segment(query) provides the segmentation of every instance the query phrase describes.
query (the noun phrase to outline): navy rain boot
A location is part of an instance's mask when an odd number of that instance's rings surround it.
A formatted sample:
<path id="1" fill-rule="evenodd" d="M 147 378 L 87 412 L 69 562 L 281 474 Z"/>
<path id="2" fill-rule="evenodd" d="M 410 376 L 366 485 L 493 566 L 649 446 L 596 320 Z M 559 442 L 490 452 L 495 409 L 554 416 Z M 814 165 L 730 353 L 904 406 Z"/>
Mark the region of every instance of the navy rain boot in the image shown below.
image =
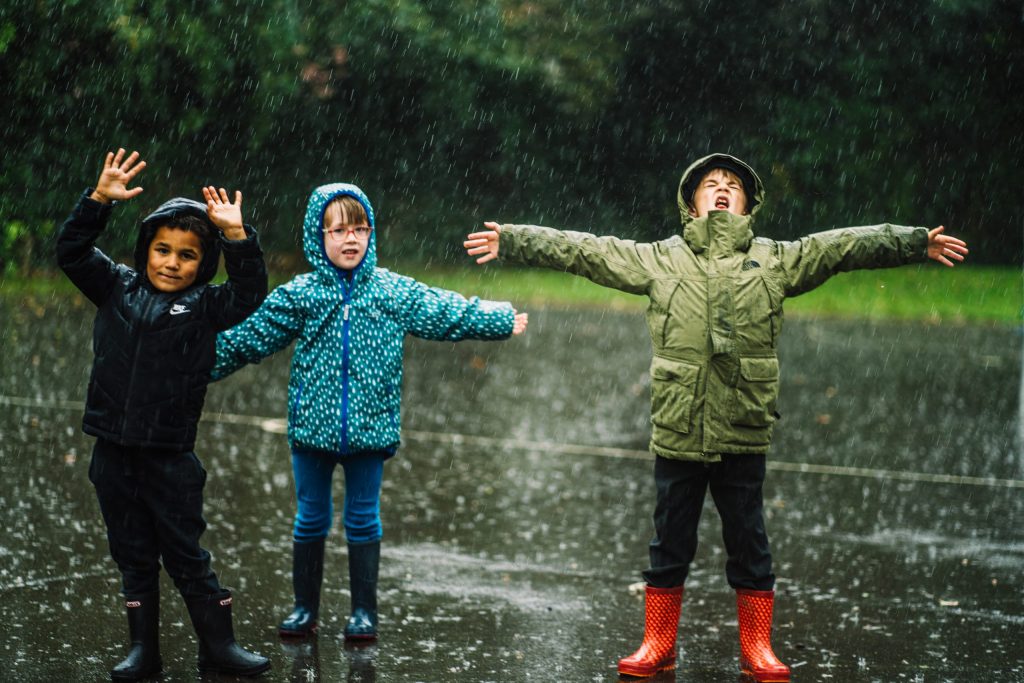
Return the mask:
<path id="1" fill-rule="evenodd" d="M 295 598 L 295 605 L 293 610 L 279 626 L 279 635 L 285 637 L 304 637 L 316 633 L 318 626 L 317 621 L 323 572 L 325 545 L 325 538 L 311 542 L 293 543 L 293 586 Z"/>
<path id="2" fill-rule="evenodd" d="M 344 631 L 344 640 L 372 640 L 377 638 L 377 582 L 379 570 L 380 540 L 368 543 L 348 544 L 352 612 Z"/>

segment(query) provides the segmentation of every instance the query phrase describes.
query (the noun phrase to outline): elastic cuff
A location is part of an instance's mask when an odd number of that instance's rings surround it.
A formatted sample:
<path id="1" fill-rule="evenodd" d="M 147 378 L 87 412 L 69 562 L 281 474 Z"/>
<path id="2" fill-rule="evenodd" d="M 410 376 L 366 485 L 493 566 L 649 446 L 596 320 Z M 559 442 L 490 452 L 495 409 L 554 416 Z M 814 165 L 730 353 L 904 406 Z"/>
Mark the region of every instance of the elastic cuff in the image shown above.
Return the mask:
<path id="1" fill-rule="evenodd" d="M 253 226 L 244 223 L 243 227 L 246 237 L 240 240 L 230 240 L 225 237 L 223 233 L 218 231 L 219 238 L 223 249 L 227 251 L 236 252 L 245 255 L 252 253 L 261 253 L 257 233 Z"/>
<path id="2" fill-rule="evenodd" d="M 116 202 L 112 201 L 106 204 L 95 200 L 90 197 L 95 188 L 87 187 L 80 197 L 77 209 L 78 215 L 91 216 L 103 216 L 109 213 Z"/>

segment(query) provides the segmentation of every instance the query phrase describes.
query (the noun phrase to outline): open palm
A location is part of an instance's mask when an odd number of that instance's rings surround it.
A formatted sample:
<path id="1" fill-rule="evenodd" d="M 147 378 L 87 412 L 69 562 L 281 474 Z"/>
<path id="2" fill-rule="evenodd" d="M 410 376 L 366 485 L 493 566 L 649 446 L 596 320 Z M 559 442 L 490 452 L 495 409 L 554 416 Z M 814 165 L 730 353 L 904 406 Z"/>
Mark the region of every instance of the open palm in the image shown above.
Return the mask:
<path id="1" fill-rule="evenodd" d="M 222 231 L 228 239 L 239 239 L 244 238 L 244 232 L 241 208 L 242 196 L 240 191 L 235 192 L 234 202 L 230 201 L 227 191 L 223 188 L 218 189 L 213 186 L 202 187 L 202 192 L 207 204 L 207 214 L 212 223 Z"/>
<path id="2" fill-rule="evenodd" d="M 125 150 L 120 147 L 116 153 L 108 152 L 105 159 L 104 166 L 97 182 L 93 198 L 104 202 L 126 200 L 135 197 L 144 190 L 140 187 L 128 188 L 127 186 L 136 175 L 146 167 L 146 161 L 139 161 L 139 153 L 134 151 L 124 159 Z"/>
<path id="3" fill-rule="evenodd" d="M 469 234 L 463 244 L 469 256 L 477 256 L 476 263 L 482 264 L 495 259 L 499 257 L 499 244 L 501 225 L 495 222 L 485 222 L 486 231 L 477 232 Z"/>

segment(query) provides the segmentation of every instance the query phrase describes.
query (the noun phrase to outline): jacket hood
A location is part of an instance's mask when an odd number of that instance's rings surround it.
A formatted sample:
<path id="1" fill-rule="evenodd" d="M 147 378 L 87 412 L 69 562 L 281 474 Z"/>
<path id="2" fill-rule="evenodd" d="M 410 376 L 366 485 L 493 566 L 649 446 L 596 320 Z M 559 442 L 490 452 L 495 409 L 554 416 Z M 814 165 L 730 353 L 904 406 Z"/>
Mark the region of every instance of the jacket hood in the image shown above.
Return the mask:
<path id="1" fill-rule="evenodd" d="M 336 197 L 347 195 L 356 199 L 365 209 L 370 227 L 375 227 L 375 216 L 373 208 L 368 198 L 358 186 L 345 183 L 332 183 L 317 187 L 309 197 L 303 225 L 303 246 L 306 259 L 315 270 L 330 282 L 338 282 L 344 279 L 346 272 L 333 264 L 327 257 L 324 247 L 323 218 L 326 207 Z M 362 261 L 352 272 L 353 282 L 360 282 L 372 273 L 377 263 L 376 248 L 377 231 L 373 229 Z"/>
<path id="2" fill-rule="evenodd" d="M 750 166 L 736 157 L 721 153 L 713 153 L 694 162 L 684 171 L 680 181 L 677 196 L 677 201 L 684 225 L 694 218 L 689 214 L 689 207 L 698 183 L 707 172 L 715 168 L 721 168 L 735 173 L 743 183 L 747 199 L 748 213 L 752 215 L 757 212 L 764 200 L 764 188 L 760 179 Z"/>
<path id="3" fill-rule="evenodd" d="M 707 223 L 713 222 L 721 228 L 729 230 L 731 234 L 727 236 L 717 235 L 739 248 L 746 248 L 753 236 L 752 227 L 753 217 L 759 210 L 765 199 L 764 187 L 759 177 L 749 165 L 737 158 L 723 153 L 713 153 L 692 163 L 682 174 L 677 193 L 677 204 L 680 212 L 684 238 L 695 251 L 702 251 L 717 237 Z M 707 217 L 698 219 L 689 214 L 690 203 L 698 184 L 705 174 L 715 168 L 721 168 L 735 173 L 742 180 L 747 200 L 748 214 L 744 216 L 721 216 L 722 212 L 713 212 Z"/>
<path id="4" fill-rule="evenodd" d="M 182 197 L 176 197 L 165 202 L 143 220 L 141 226 L 134 253 L 136 269 L 139 273 L 146 273 L 149 246 L 158 229 L 167 225 L 177 218 L 188 216 L 199 218 L 208 225 L 210 232 L 209 236 L 202 240 L 203 255 L 193 287 L 206 284 L 216 275 L 221 249 L 219 236 L 220 231 L 208 218 L 206 205 L 197 201 Z"/>

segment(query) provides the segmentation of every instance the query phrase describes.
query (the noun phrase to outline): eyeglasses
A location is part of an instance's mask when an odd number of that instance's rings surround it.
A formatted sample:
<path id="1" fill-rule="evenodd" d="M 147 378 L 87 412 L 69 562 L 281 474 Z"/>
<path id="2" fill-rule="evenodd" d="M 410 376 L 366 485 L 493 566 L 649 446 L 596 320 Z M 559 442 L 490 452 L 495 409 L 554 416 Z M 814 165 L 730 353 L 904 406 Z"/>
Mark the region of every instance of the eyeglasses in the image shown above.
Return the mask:
<path id="1" fill-rule="evenodd" d="M 338 228 L 324 229 L 323 232 L 329 236 L 333 241 L 338 242 L 344 240 L 348 232 L 352 232 L 357 239 L 364 239 L 368 238 L 374 228 L 367 226 L 343 226 Z"/>

